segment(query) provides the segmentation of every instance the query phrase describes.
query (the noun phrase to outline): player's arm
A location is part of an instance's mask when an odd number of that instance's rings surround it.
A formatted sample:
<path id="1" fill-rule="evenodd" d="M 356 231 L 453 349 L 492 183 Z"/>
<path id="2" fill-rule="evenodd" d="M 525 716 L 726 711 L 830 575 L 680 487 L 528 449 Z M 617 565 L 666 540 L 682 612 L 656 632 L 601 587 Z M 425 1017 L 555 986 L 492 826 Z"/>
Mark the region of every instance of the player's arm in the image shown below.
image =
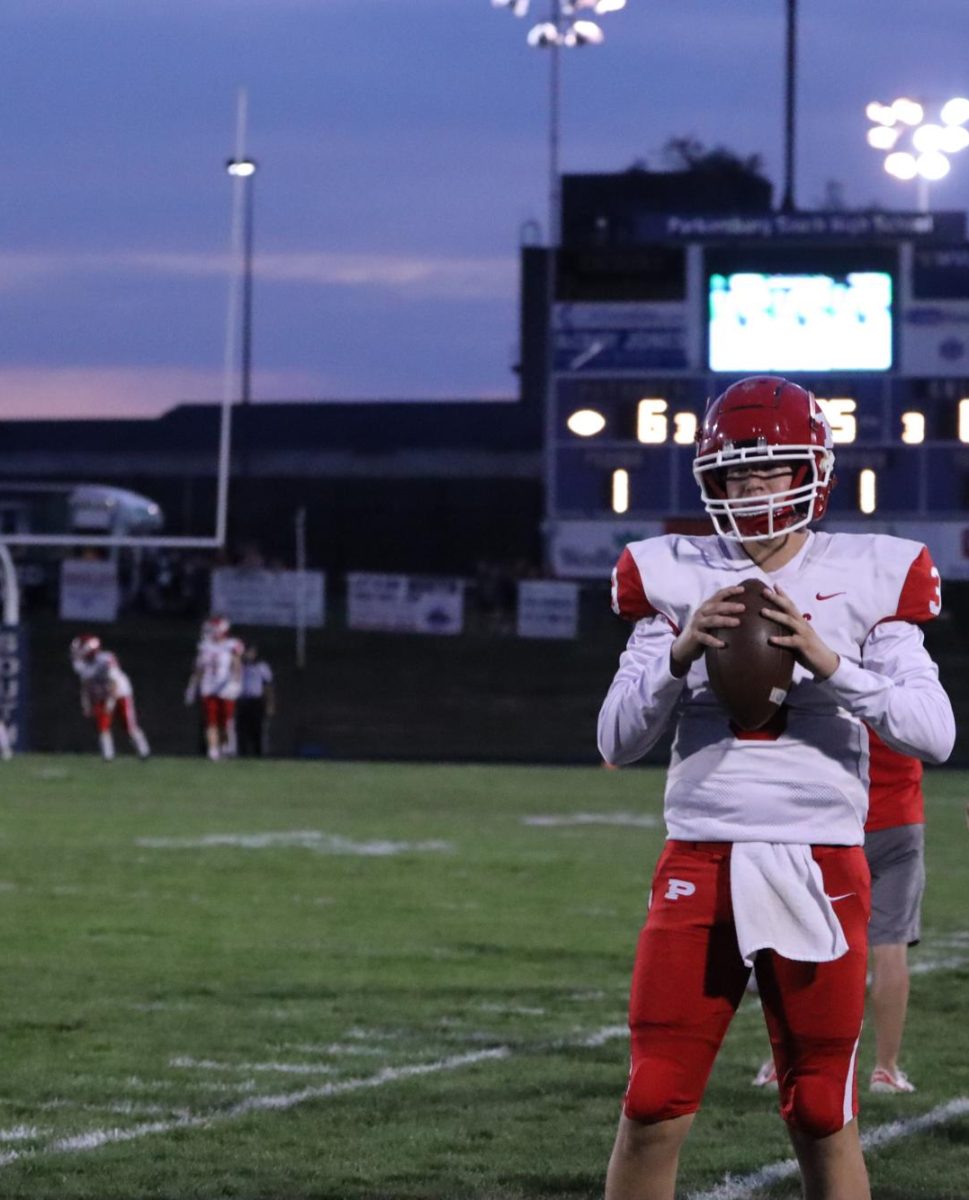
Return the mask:
<path id="1" fill-rule="evenodd" d="M 189 678 L 184 695 L 184 701 L 187 706 L 191 706 L 195 701 L 197 697 L 199 684 L 201 675 L 201 669 L 197 662 Z"/>
<path id="2" fill-rule="evenodd" d="M 621 656 L 619 667 L 601 707 L 598 720 L 598 746 L 603 759 L 610 764 L 621 765 L 635 761 L 647 753 L 659 739 L 669 723 L 684 687 L 685 678 L 672 675 L 670 668 L 670 651 L 676 636 L 674 630 L 662 615 L 643 619 L 637 623 Z"/>
<path id="3" fill-rule="evenodd" d="M 872 726 L 885 743 L 895 750 L 934 763 L 944 762 L 950 756 L 955 740 L 955 722 L 950 700 L 939 680 L 937 667 L 924 647 L 922 631 L 916 625 L 900 620 L 879 624 L 869 635 L 863 648 L 863 668 L 853 668 L 850 679 L 849 708 Z"/>
<path id="4" fill-rule="evenodd" d="M 714 639 L 704 619 L 692 620 L 682 633 L 668 616 L 658 611 L 649 600 L 636 562 L 627 547 L 613 572 L 612 603 L 614 613 L 636 623 L 601 709 L 598 721 L 598 746 L 604 761 L 617 765 L 633 762 L 648 752 L 659 739 L 668 725 L 682 693 L 689 663 L 703 652 L 704 639 Z M 685 632 L 687 636 L 680 643 L 680 655 L 674 666 L 673 647 Z"/>
<path id="5" fill-rule="evenodd" d="M 955 724 L 951 704 L 939 680 L 937 667 L 924 647 L 920 625 L 937 616 L 941 605 L 938 573 L 924 548 L 909 568 L 894 615 L 871 629 L 862 647 L 861 667 L 842 659 L 837 670 L 824 684 L 850 712 L 867 722 L 891 748 L 936 764 L 947 761 L 955 741 Z"/>

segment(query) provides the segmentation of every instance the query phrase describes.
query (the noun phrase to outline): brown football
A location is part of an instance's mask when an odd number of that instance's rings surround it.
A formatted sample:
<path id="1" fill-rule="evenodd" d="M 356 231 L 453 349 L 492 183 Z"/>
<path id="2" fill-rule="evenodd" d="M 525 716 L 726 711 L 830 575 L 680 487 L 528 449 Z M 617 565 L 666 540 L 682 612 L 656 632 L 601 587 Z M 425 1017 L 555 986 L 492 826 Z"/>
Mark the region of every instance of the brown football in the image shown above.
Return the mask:
<path id="1" fill-rule="evenodd" d="M 736 601 L 745 604 L 745 612 L 738 614 L 741 624 L 712 631 L 725 645 L 721 648 L 708 647 L 704 655 L 711 686 L 732 720 L 743 730 L 757 730 L 767 723 L 783 704 L 792 681 L 795 655 L 788 649 L 771 644 L 768 639 L 782 631 L 782 627 L 762 615 L 764 582 L 757 579 L 747 579 L 740 584 L 745 590 L 745 595 L 735 597 Z"/>

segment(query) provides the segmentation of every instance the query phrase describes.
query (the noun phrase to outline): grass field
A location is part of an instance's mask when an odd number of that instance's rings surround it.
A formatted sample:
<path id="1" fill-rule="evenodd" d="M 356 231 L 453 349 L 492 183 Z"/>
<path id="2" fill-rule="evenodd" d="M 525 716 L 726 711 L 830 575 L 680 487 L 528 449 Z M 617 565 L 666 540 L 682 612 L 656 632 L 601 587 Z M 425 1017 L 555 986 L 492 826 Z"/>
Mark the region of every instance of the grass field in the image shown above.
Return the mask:
<path id="1" fill-rule="evenodd" d="M 27 756 L 5 765 L 0 880 L 3 1060 L 0 1088 L 0 1197 L 54 1200 L 219 1197 L 342 1200 L 588 1200 L 599 1196 L 625 1076 L 624 1008 L 632 951 L 661 837 L 660 772 L 556 768 L 443 767 L 316 763 L 209 764 L 192 758 L 102 764 L 93 758 Z M 863 1097 L 863 1131 L 877 1142 L 868 1155 L 876 1200 L 965 1200 L 969 1195 L 969 838 L 963 816 L 968 776 L 938 772 L 929 777 L 928 876 L 924 942 L 917 950 L 905 1064 L 920 1090 L 913 1097 Z M 756 1001 L 748 999 L 733 1024 L 686 1151 L 680 1195 L 707 1200 L 797 1196 L 785 1134 L 771 1096 L 748 1086 L 767 1046 Z M 872 1062 L 868 1040 L 860 1058 L 864 1078 Z"/>

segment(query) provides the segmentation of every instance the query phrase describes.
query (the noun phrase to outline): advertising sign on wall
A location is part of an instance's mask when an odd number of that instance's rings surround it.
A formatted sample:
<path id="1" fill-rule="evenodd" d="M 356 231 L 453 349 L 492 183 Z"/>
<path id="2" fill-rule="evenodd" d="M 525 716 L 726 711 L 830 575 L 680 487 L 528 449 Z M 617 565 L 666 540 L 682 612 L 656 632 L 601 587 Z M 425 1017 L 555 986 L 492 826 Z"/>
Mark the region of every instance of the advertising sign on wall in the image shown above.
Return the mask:
<path id="1" fill-rule="evenodd" d="M 319 571 L 304 572 L 239 568 L 218 568 L 211 573 L 211 611 L 225 616 L 238 625 L 295 627 L 299 625 L 317 628 L 325 623 L 325 574 Z"/>
<path id="2" fill-rule="evenodd" d="M 610 370 L 678 370 L 695 366 L 698 360 L 695 338 L 691 333 L 690 308 L 687 304 L 672 302 L 618 302 L 557 304 L 555 310 L 554 346 L 555 370 L 564 374 Z"/>
<path id="3" fill-rule="evenodd" d="M 460 633 L 463 629 L 464 609 L 464 582 L 459 579 L 376 573 L 350 573 L 347 577 L 347 623 L 349 628 L 361 630 L 406 632 L 451 635 Z"/>
<path id="4" fill-rule="evenodd" d="M 578 634 L 579 600 L 579 586 L 574 582 L 542 580 L 523 580 L 518 583 L 517 636 L 529 638 L 575 639 Z"/>
<path id="5" fill-rule="evenodd" d="M 60 617 L 64 620 L 80 621 L 85 623 L 112 622 L 117 619 L 120 597 L 116 562 L 110 561 L 68 558 L 61 563 L 60 576 Z"/>
<path id="6" fill-rule="evenodd" d="M 940 377 L 969 375 L 969 301 L 940 300 L 929 302 L 913 302 L 905 309 L 901 329 L 900 365 L 902 374 L 907 377 Z"/>
<path id="7" fill-rule="evenodd" d="M 554 572 L 558 577 L 609 580 L 614 566 L 627 543 L 667 532 L 664 522 L 658 521 L 596 521 L 566 520 L 557 522 L 549 529 L 549 554 Z"/>

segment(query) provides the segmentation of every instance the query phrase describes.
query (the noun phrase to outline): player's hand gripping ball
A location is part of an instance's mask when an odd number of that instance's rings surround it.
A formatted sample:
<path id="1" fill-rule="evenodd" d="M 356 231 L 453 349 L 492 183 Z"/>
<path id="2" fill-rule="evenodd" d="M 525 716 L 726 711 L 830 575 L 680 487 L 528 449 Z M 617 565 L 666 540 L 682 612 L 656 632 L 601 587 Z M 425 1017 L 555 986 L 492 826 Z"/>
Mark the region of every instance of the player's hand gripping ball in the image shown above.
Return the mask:
<path id="1" fill-rule="evenodd" d="M 712 689 L 735 724 L 745 731 L 757 730 L 767 723 L 784 703 L 791 684 L 795 659 L 791 649 L 774 645 L 768 639 L 782 632 L 778 624 L 762 615 L 765 583 L 757 579 L 749 579 L 740 584 L 745 594 L 730 598 L 745 605 L 745 612 L 738 614 L 739 625 L 715 629 L 716 637 L 725 644 L 722 648 L 708 646 L 704 654 Z"/>

